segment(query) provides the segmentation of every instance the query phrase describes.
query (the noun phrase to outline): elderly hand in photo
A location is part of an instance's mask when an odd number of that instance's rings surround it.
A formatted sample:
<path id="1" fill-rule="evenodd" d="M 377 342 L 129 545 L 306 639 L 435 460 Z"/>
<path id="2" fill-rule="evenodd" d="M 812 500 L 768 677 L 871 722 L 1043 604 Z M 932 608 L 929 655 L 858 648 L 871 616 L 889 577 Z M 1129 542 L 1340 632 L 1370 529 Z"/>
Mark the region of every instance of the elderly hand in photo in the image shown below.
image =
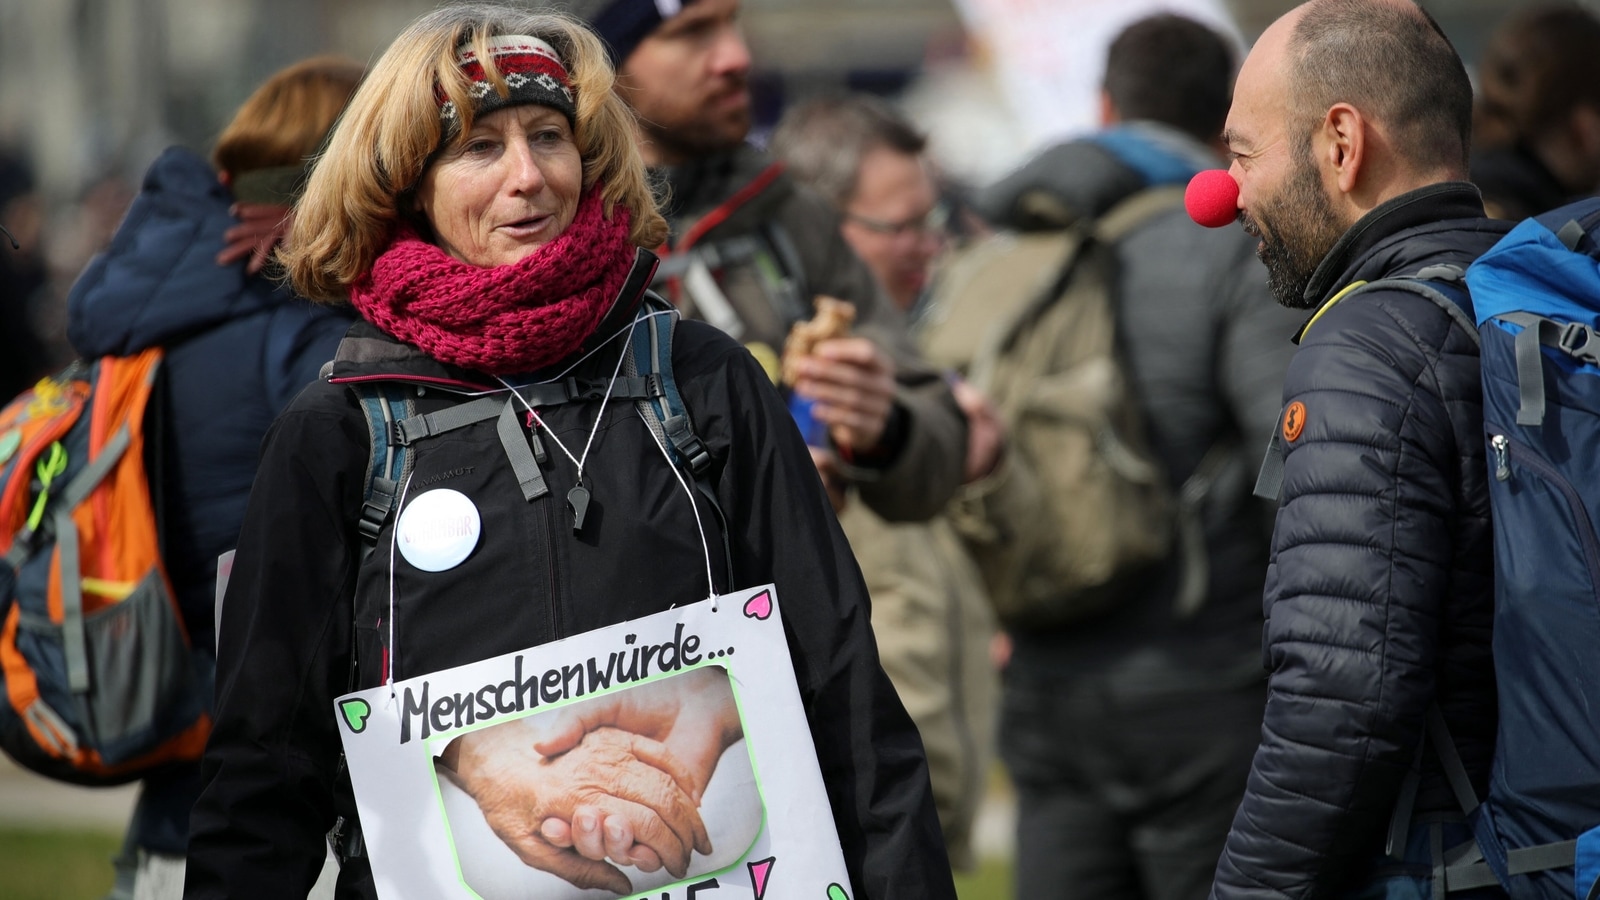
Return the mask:
<path id="1" fill-rule="evenodd" d="M 722 668 L 707 667 L 564 708 L 541 717 L 533 726 L 536 737 L 534 749 L 551 757 L 583 747 L 593 735 L 615 728 L 664 745 L 674 765 L 682 765 L 696 804 L 703 796 L 723 752 L 744 736 L 728 677 Z M 667 863 L 652 844 L 633 831 L 633 821 L 594 807 L 580 807 L 572 817 L 552 817 L 541 823 L 540 834 L 552 845 L 571 848 L 588 860 L 598 862 L 607 859 L 652 873 Z M 695 850 L 708 855 L 712 848 L 708 842 Z"/>
<path id="2" fill-rule="evenodd" d="M 710 852 L 709 838 L 696 806 L 695 778 L 658 740 L 610 727 L 592 728 L 563 753 L 542 754 L 535 749 L 536 731 L 524 720 L 469 733 L 452 741 L 438 761 L 448 777 L 476 801 L 490 827 L 525 864 L 559 876 L 580 888 L 603 888 L 627 894 L 632 884 L 615 866 L 544 838 L 539 825 L 552 818 L 575 823 L 575 830 L 598 834 L 601 828 L 626 828 L 628 842 L 647 849 L 658 863 L 680 878 L 686 872 L 692 851 Z"/>

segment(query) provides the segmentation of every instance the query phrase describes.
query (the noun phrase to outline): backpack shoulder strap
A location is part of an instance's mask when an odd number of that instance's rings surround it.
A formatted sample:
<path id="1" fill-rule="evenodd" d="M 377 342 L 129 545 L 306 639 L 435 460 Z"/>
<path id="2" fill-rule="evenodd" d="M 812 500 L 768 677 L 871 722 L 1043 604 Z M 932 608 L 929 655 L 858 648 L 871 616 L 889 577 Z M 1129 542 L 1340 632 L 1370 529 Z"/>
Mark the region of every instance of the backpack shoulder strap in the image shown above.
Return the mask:
<path id="1" fill-rule="evenodd" d="M 398 439 L 396 424 L 412 417 L 416 409 L 410 394 L 397 384 L 382 382 L 365 382 L 349 386 L 364 414 L 369 440 L 369 452 L 364 483 L 363 504 L 358 526 L 365 554 L 370 554 L 375 547 L 378 535 L 397 502 L 399 490 L 412 464 L 407 444 Z"/>
<path id="2" fill-rule="evenodd" d="M 1092 233 L 1097 241 L 1107 244 L 1115 244 L 1160 214 L 1180 207 L 1184 201 L 1185 187 L 1181 185 L 1168 185 L 1148 188 L 1134 193 L 1118 203 L 1105 213 L 1095 222 Z"/>
<path id="3" fill-rule="evenodd" d="M 1582 363 L 1600 366 L 1600 332 L 1580 321 L 1565 322 L 1526 312 L 1501 313 L 1497 318 L 1521 327 L 1513 340 L 1519 391 L 1519 407 L 1515 422 L 1522 426 L 1539 426 L 1543 424 L 1546 403 L 1541 346 L 1549 346 Z"/>
<path id="4" fill-rule="evenodd" d="M 712 510 L 723 544 L 728 590 L 733 586 L 732 557 L 727 523 L 709 476 L 711 463 L 710 451 L 696 432 L 675 380 L 672 363 L 672 340 L 679 317 L 677 311 L 653 293 L 647 293 L 638 313 L 625 367 L 633 374 L 655 382 L 660 388 L 658 395 L 636 399 L 636 407 L 647 426 L 673 462 L 689 472 L 699 493 Z"/>
<path id="5" fill-rule="evenodd" d="M 973 356 L 969 380 L 981 388 L 986 387 L 993 367 L 1023 331 L 1046 309 L 1060 298 L 1082 259 L 1097 246 L 1105 247 L 1115 244 L 1161 213 L 1178 207 L 1183 201 L 1183 187 L 1167 186 L 1141 190 L 1124 199 L 1098 218 L 1081 220 L 1058 232 L 1055 241 L 1041 242 L 1036 234 L 1029 237 L 1028 259 L 1048 261 L 1049 275 L 1041 280 L 1030 299 L 1016 307 L 1012 313 L 989 328 Z M 1011 256 L 1010 247 L 996 244 L 1000 257 Z"/>
<path id="6" fill-rule="evenodd" d="M 1377 289 L 1401 290 L 1420 295 L 1439 306 L 1470 338 L 1476 346 L 1480 341 L 1463 268 L 1453 265 L 1441 264 L 1423 268 L 1412 275 L 1386 278 L 1364 284 L 1351 293 L 1362 293 Z"/>
<path id="7" fill-rule="evenodd" d="M 636 405 L 653 434 L 664 442 L 674 463 L 684 466 L 698 478 L 706 474 L 711 462 L 708 450 L 696 433 L 676 383 L 671 360 L 673 336 L 678 319 L 678 313 L 653 294 L 648 294 L 639 311 L 625 367 L 647 382 L 653 382 L 658 390 L 636 400 Z"/>
<path id="8" fill-rule="evenodd" d="M 1550 346 L 1582 362 L 1600 366 L 1600 332 L 1580 322 L 1562 322 L 1527 312 L 1512 312 L 1497 317 L 1521 328 L 1513 341 L 1520 401 L 1516 421 L 1520 426 L 1538 426 L 1543 424 L 1546 400 L 1540 346 Z M 1411 276 L 1380 280 L 1363 286 L 1361 291 L 1377 287 L 1405 290 L 1427 297 L 1447 312 L 1477 346 L 1481 344 L 1480 334 L 1475 325 L 1475 315 L 1462 270 L 1456 266 L 1440 265 L 1426 268 Z"/>
<path id="9" fill-rule="evenodd" d="M 74 512 L 117 467 L 134 442 L 134 432 L 142 430 L 144 417 L 163 359 L 163 352 L 156 346 L 131 357 L 103 357 L 98 363 L 94 378 L 97 397 L 83 414 L 95 417 L 94 426 L 116 426 L 92 457 L 64 486 L 55 502 L 54 533 L 59 561 L 59 589 L 61 597 L 63 651 L 69 689 L 76 695 L 90 690 L 90 673 L 83 599 L 84 580 L 80 562 L 80 544 Z M 142 458 L 135 464 L 143 470 Z"/>
<path id="10" fill-rule="evenodd" d="M 402 384 L 378 382 L 350 386 L 365 413 L 370 446 L 363 506 L 359 527 L 367 552 L 371 551 L 412 470 L 411 446 L 421 440 L 496 418 L 497 430 L 525 496 L 529 502 L 549 492 L 538 464 L 544 461 L 544 451 L 536 433 L 526 440 L 516 422 L 516 399 L 494 396 L 466 400 L 426 414 L 417 414 L 411 390 Z M 526 401 L 537 405 L 556 405 L 584 395 L 575 382 L 535 386 L 536 399 Z M 555 388 L 539 393 L 538 388 Z"/>

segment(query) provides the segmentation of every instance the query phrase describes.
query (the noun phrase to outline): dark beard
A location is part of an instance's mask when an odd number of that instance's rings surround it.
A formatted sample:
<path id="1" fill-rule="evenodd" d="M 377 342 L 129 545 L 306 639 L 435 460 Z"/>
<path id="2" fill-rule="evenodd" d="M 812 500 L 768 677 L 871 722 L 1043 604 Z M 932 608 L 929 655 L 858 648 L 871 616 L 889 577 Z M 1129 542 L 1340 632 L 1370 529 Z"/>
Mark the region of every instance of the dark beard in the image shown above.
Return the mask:
<path id="1" fill-rule="evenodd" d="M 689 111 L 686 118 L 674 118 L 672 124 L 662 125 L 642 115 L 639 120 L 645 141 L 659 145 L 665 158 L 690 161 L 736 148 L 745 142 L 752 126 L 752 109 L 747 105 L 742 113 L 719 113 L 713 106 L 733 93 L 750 90 L 745 75 L 727 75 L 706 99 L 707 106 Z"/>
<path id="2" fill-rule="evenodd" d="M 737 148 L 744 143 L 749 131 L 750 124 L 747 120 L 741 129 L 736 123 L 727 123 L 725 127 L 689 127 L 677 129 L 665 129 L 657 127 L 650 123 L 643 123 L 643 131 L 646 139 L 659 145 L 667 158 L 691 161 Z"/>
<path id="3" fill-rule="evenodd" d="M 1280 305 L 1293 309 L 1311 309 L 1320 304 L 1322 298 L 1307 298 L 1306 292 L 1315 270 L 1344 231 L 1330 202 L 1323 190 L 1315 166 L 1302 160 L 1278 197 L 1244 221 L 1245 231 L 1261 239 L 1257 254 L 1267 268 L 1269 290 Z"/>

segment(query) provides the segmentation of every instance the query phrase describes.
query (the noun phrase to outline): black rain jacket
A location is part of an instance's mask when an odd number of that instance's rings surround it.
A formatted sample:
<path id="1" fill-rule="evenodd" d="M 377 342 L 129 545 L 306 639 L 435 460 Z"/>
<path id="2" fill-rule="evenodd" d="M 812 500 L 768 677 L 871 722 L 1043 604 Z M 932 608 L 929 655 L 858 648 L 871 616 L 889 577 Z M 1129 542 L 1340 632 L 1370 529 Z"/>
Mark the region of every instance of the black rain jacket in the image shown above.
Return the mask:
<path id="1" fill-rule="evenodd" d="M 361 322 L 342 346 L 330 380 L 311 385 L 271 428 L 223 611 L 215 730 L 203 764 L 204 791 L 194 811 L 185 897 L 191 900 L 305 897 L 323 862 L 324 837 L 339 815 L 350 815 L 348 776 L 339 778 L 340 747 L 331 700 L 350 690 L 353 600 L 357 591 L 388 591 L 388 554 L 363 555 L 358 529 L 369 443 L 365 418 L 342 380 L 380 378 L 422 386 L 417 411 L 430 412 L 442 388 L 492 390 L 494 379 L 439 363 Z M 955 897 L 918 734 L 878 663 L 864 584 L 788 411 L 749 352 L 708 326 L 686 320 L 677 326 L 671 363 L 685 404 L 714 461 L 710 476 L 728 524 L 735 584 L 776 583 L 796 674 L 852 881 L 858 898 Z M 594 495 L 583 535 L 574 535 L 566 502 L 576 469 L 553 445 L 543 469 L 551 493 L 526 503 L 491 420 L 416 443 L 413 482 L 453 488 L 471 498 L 483 519 L 481 544 L 461 566 L 431 575 L 397 562 L 390 665 L 396 680 L 476 661 L 701 600 L 708 595 L 707 566 L 690 500 L 631 401 L 606 404 L 583 479 Z M 543 416 L 561 442 L 578 453 L 602 411 L 599 400 L 549 407 Z M 642 251 L 628 287 L 585 351 L 628 326 L 655 258 Z M 362 622 L 359 687 L 382 684 L 380 633 Z M 340 870 L 339 897 L 373 897 L 370 870 L 363 856 Z M 620 339 L 605 345 L 571 374 L 604 381 L 613 371 Z M 715 521 L 696 497 L 721 591 L 724 568 Z M 397 516 L 392 514 L 377 543 L 384 547 Z"/>

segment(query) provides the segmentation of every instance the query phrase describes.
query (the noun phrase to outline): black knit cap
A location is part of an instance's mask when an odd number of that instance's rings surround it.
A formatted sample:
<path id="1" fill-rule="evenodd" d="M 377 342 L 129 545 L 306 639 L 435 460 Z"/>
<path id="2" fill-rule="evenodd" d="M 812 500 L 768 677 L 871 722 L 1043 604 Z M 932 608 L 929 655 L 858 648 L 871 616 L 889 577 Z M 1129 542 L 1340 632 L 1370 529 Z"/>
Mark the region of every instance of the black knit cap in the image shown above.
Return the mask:
<path id="1" fill-rule="evenodd" d="M 613 68 L 620 69 L 634 50 L 662 24 L 678 14 L 696 0 L 551 0 L 550 6 L 561 9 L 585 21 L 605 41 Z"/>
<path id="2" fill-rule="evenodd" d="M 487 50 L 505 81 L 508 92 L 503 97 L 490 80 L 474 49 L 470 45 L 460 51 L 456 61 L 471 82 L 469 91 L 474 103 L 473 116 L 480 117 L 506 107 L 530 104 L 544 105 L 562 112 L 574 127 L 576 115 L 575 97 L 567 68 L 553 47 L 541 39 L 524 35 L 502 35 L 489 38 Z M 460 127 L 460 118 L 454 105 L 440 88 L 437 94 L 444 131 L 442 145 L 455 137 Z"/>

